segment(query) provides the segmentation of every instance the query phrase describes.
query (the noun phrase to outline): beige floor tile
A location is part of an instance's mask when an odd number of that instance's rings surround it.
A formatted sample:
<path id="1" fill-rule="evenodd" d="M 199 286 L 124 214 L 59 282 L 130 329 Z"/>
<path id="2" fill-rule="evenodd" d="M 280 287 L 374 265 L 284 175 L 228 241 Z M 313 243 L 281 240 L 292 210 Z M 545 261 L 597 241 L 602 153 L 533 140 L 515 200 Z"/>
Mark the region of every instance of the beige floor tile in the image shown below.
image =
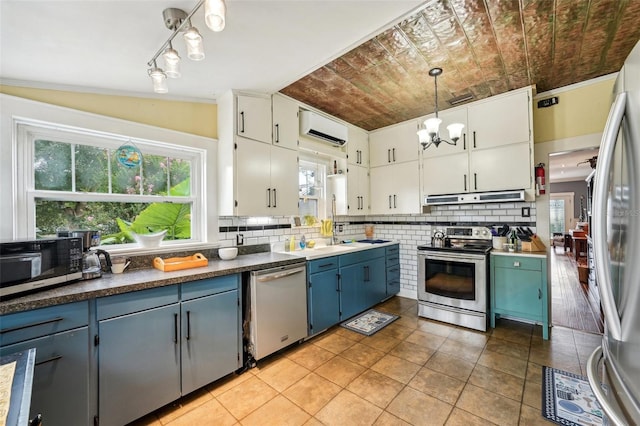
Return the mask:
<path id="1" fill-rule="evenodd" d="M 521 401 L 523 393 L 524 383 L 524 378 L 517 377 L 497 370 L 480 365 L 476 365 L 469 379 L 468 383 L 474 385 L 517 401 Z"/>
<path id="2" fill-rule="evenodd" d="M 542 406 L 542 385 L 543 384 L 531 381 L 526 381 L 525 383 L 523 396 L 522 400 L 523 404 L 525 404 L 536 409 L 540 410 Z"/>
<path id="3" fill-rule="evenodd" d="M 460 341 L 466 344 L 466 345 L 484 347 L 487 341 L 490 337 L 489 333 L 464 329 L 458 328 L 452 331 L 448 337 L 450 339 Z"/>
<path id="4" fill-rule="evenodd" d="M 215 382 L 211 384 L 206 387 L 211 394 L 215 397 L 240 384 L 244 382 L 254 376 L 253 369 L 238 375 L 232 374 Z"/>
<path id="5" fill-rule="evenodd" d="M 344 327 L 338 326 L 335 329 L 334 333 L 343 337 L 350 339 L 350 340 L 359 341 L 366 337 L 366 335 L 350 330 Z"/>
<path id="6" fill-rule="evenodd" d="M 526 376 L 526 381 L 532 381 L 536 383 L 542 383 L 543 380 L 542 375 L 542 366 L 538 364 L 532 362 L 528 362 Z"/>
<path id="7" fill-rule="evenodd" d="M 495 423 L 499 425 L 517 425 L 520 411 L 520 402 L 504 397 L 489 391 L 467 383 L 455 407 L 457 407 L 477 416 Z"/>
<path id="8" fill-rule="evenodd" d="M 546 350 L 541 348 L 532 348 L 530 353 L 529 360 L 531 362 L 571 372 L 577 374 L 581 374 L 581 367 L 577 352 L 569 353 L 551 349 Z"/>
<path id="9" fill-rule="evenodd" d="M 529 345 L 524 345 L 517 343 L 512 342 L 505 340 L 492 336 L 488 341 L 485 347 L 485 350 L 499 353 L 505 355 L 521 359 L 526 360 L 528 359 L 530 350 Z"/>
<path id="10" fill-rule="evenodd" d="M 299 349 L 292 353 L 288 354 L 288 358 L 302 366 L 310 370 L 314 370 L 335 356 L 337 356 L 333 353 L 314 344 L 308 343 L 302 345 Z"/>
<path id="11" fill-rule="evenodd" d="M 528 331 L 517 328 L 516 329 L 497 326 L 492 333 L 492 337 L 494 337 L 527 346 L 531 345 L 531 340 L 532 338 L 530 330 Z"/>
<path id="12" fill-rule="evenodd" d="M 382 409 L 367 401 L 347 390 L 343 390 L 314 416 L 325 425 L 329 426 L 362 425 L 372 425 L 382 412 Z"/>
<path id="13" fill-rule="evenodd" d="M 311 373 L 287 389 L 283 393 L 287 398 L 312 415 L 314 415 L 341 391 L 341 387 L 322 377 L 314 373 Z"/>
<path id="14" fill-rule="evenodd" d="M 311 372 L 307 369 L 287 358 L 282 358 L 257 374 L 258 379 L 259 378 L 279 392 L 281 392 Z"/>
<path id="15" fill-rule="evenodd" d="M 217 399 L 237 420 L 241 419 L 275 397 L 278 393 L 277 391 L 255 376 L 216 397 Z"/>
<path id="16" fill-rule="evenodd" d="M 240 423 L 244 426 L 279 426 L 283 425 L 293 426 L 302 425 L 310 419 L 310 415 L 283 396 L 279 395 L 274 398 L 244 418 Z"/>
<path id="17" fill-rule="evenodd" d="M 576 346 L 572 339 L 569 341 L 558 340 L 554 340 L 532 339 L 531 346 L 531 351 L 545 351 L 555 353 L 573 354 L 577 352 Z"/>
<path id="18" fill-rule="evenodd" d="M 415 330 L 410 328 L 409 328 L 395 322 L 382 329 L 378 333 L 401 340 L 403 340 L 411 334 Z"/>
<path id="19" fill-rule="evenodd" d="M 521 409 L 519 425 L 530 426 L 546 426 L 553 425 L 556 423 L 546 420 L 541 414 L 540 409 L 533 408 L 526 405 L 522 405 Z"/>
<path id="20" fill-rule="evenodd" d="M 323 423 L 316 419 L 317 418 L 312 417 L 303 425 L 306 426 L 324 426 Z"/>
<path id="21" fill-rule="evenodd" d="M 208 424 L 212 424 L 224 426 L 229 426 L 238 424 L 236 420 L 217 400 L 213 399 L 188 412 L 178 417 L 174 420 L 168 423 L 162 423 L 167 426 L 197 426 L 202 425 L 205 419 Z"/>
<path id="22" fill-rule="evenodd" d="M 357 343 L 346 350 L 339 355 L 364 367 L 369 367 L 374 364 L 385 355 L 385 352 L 379 350 L 361 343 Z"/>
<path id="23" fill-rule="evenodd" d="M 376 333 L 375 335 L 369 336 L 359 342 L 384 352 L 388 352 L 396 346 L 402 341 L 396 338 L 385 335 L 384 334 Z"/>
<path id="24" fill-rule="evenodd" d="M 421 392 L 410 387 L 405 387 L 393 401 L 387 406 L 387 411 L 405 421 L 413 425 L 443 425 L 447 419 L 453 408 L 453 406 Z"/>
<path id="25" fill-rule="evenodd" d="M 367 370 L 348 385 L 347 389 L 357 395 L 379 407 L 384 408 L 391 402 L 404 386 L 403 384 L 384 375 L 371 370 Z"/>
<path id="26" fill-rule="evenodd" d="M 389 413 L 385 410 L 378 418 L 374 424 L 374 426 L 411 426 L 410 424 Z"/>
<path id="27" fill-rule="evenodd" d="M 350 347 L 356 343 L 355 341 L 342 336 L 334 332 L 318 339 L 314 340 L 314 344 L 335 354 L 338 354 Z"/>
<path id="28" fill-rule="evenodd" d="M 409 383 L 408 386 L 453 405 L 457 400 L 465 385 L 465 382 L 430 369 L 425 367 L 418 372 Z"/>
<path id="29" fill-rule="evenodd" d="M 419 345 L 432 350 L 436 350 L 445 342 L 446 338 L 441 336 L 436 335 L 419 330 L 416 330 L 410 335 L 404 341 L 411 343 Z"/>
<path id="30" fill-rule="evenodd" d="M 156 412 L 157 417 L 160 419 L 161 423 L 165 424 L 213 399 L 213 395 L 204 388 L 193 392 L 177 401 L 162 408 Z"/>
<path id="31" fill-rule="evenodd" d="M 336 356 L 315 370 L 315 372 L 321 376 L 342 387 L 346 387 L 349 383 L 365 371 L 365 368 L 340 356 Z"/>
<path id="32" fill-rule="evenodd" d="M 473 363 L 477 362 L 484 348 L 477 346 L 471 346 L 457 340 L 448 338 L 438 349 L 437 351 L 451 354 L 459 358 L 461 358 Z"/>
<path id="33" fill-rule="evenodd" d="M 449 354 L 437 351 L 424 366 L 430 369 L 442 373 L 460 380 L 466 381 L 470 375 L 474 367 L 474 363 L 468 361 Z"/>
<path id="34" fill-rule="evenodd" d="M 414 376 L 420 370 L 421 366 L 391 355 L 386 355 L 370 368 L 371 369 L 395 380 L 406 385 Z"/>
<path id="35" fill-rule="evenodd" d="M 478 364 L 522 378 L 525 378 L 527 367 L 527 361 L 490 351 L 485 350 L 479 359 Z"/>
<path id="36" fill-rule="evenodd" d="M 403 315 L 400 318 L 393 322 L 395 323 L 411 329 L 416 329 L 418 325 L 419 320 L 417 316 L 413 316 Z"/>
<path id="37" fill-rule="evenodd" d="M 457 327 L 446 324 L 427 320 L 419 320 L 418 329 L 425 332 L 436 335 L 444 337 L 448 337 Z"/>
<path id="38" fill-rule="evenodd" d="M 454 408 L 446 423 L 446 426 L 485 426 L 492 425 L 495 424 L 487 420 L 476 416 L 472 414 L 462 410 L 458 408 Z"/>
<path id="39" fill-rule="evenodd" d="M 429 349 L 419 345 L 405 341 L 403 341 L 391 350 L 389 354 L 406 360 L 419 365 L 424 365 L 435 352 L 435 350 Z"/>
<path id="40" fill-rule="evenodd" d="M 602 344 L 602 334 L 597 334 L 589 333 L 576 330 L 573 330 L 574 340 L 576 345 L 589 346 L 594 348 L 594 349 Z"/>
<path id="41" fill-rule="evenodd" d="M 157 417 L 155 412 L 147 415 L 128 424 L 127 426 L 162 426 L 163 424 Z"/>

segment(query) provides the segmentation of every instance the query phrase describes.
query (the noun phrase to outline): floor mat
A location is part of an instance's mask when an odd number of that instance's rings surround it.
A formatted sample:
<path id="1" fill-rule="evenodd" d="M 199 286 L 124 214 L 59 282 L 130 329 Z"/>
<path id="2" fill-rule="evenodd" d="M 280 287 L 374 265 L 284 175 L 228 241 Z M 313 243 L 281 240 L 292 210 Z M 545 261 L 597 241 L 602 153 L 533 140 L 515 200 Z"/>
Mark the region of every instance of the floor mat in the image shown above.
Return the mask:
<path id="1" fill-rule="evenodd" d="M 398 318 L 400 317 L 397 315 L 381 312 L 374 309 L 371 309 L 355 317 L 342 323 L 341 326 L 351 330 L 368 336 L 372 335 Z"/>
<path id="2" fill-rule="evenodd" d="M 549 367 L 543 365 L 542 408 L 542 416 L 549 420 L 561 425 L 574 426 L 602 425 L 603 412 L 592 391 L 587 378 L 568 372 Z"/>

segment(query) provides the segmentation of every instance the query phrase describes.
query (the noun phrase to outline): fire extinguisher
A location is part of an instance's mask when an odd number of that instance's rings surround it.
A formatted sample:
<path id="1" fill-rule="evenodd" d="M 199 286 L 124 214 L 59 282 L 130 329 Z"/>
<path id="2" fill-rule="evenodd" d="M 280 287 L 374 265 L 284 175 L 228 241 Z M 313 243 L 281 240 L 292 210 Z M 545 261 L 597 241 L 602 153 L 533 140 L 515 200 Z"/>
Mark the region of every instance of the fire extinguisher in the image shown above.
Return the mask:
<path id="1" fill-rule="evenodd" d="M 535 167 L 536 189 L 536 194 L 538 195 L 545 194 L 545 170 L 544 168 L 545 164 L 543 163 L 538 163 Z"/>

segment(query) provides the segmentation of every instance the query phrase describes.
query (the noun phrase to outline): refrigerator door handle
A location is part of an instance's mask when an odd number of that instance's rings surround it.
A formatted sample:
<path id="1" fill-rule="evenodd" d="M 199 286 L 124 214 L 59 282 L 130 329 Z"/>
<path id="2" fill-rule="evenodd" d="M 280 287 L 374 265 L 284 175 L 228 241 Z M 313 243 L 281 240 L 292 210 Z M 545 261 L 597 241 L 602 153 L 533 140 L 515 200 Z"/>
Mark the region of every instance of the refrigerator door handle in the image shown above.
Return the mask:
<path id="1" fill-rule="evenodd" d="M 621 328 L 620 317 L 618 313 L 613 294 L 611 275 L 607 262 L 601 261 L 608 258 L 608 252 L 606 232 L 608 174 L 613 161 L 614 149 L 618 134 L 625 112 L 626 98 L 627 94 L 623 92 L 618 94 L 610 110 L 603 134 L 596 171 L 593 199 L 594 245 L 594 258 L 598 264 L 596 266 L 596 274 L 601 290 L 601 298 L 605 322 L 607 323 L 609 335 L 617 341 L 621 341 Z"/>
<path id="2" fill-rule="evenodd" d="M 609 424 L 616 425 L 624 425 L 628 423 L 625 419 L 620 417 L 619 413 L 610 405 L 607 396 L 603 390 L 600 382 L 598 378 L 598 365 L 603 356 L 602 347 L 598 346 L 590 356 L 587 362 L 587 375 L 590 386 L 598 402 L 602 408 L 609 421 Z"/>

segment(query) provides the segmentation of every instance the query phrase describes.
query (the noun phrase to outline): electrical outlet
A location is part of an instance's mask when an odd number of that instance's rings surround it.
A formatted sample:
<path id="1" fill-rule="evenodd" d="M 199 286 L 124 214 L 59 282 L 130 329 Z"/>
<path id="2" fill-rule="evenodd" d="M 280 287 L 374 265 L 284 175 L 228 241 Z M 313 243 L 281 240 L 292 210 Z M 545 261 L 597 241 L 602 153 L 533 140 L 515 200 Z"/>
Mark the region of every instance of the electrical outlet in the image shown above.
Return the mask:
<path id="1" fill-rule="evenodd" d="M 521 216 L 524 217 L 530 217 L 530 207 L 522 207 L 521 210 Z"/>

